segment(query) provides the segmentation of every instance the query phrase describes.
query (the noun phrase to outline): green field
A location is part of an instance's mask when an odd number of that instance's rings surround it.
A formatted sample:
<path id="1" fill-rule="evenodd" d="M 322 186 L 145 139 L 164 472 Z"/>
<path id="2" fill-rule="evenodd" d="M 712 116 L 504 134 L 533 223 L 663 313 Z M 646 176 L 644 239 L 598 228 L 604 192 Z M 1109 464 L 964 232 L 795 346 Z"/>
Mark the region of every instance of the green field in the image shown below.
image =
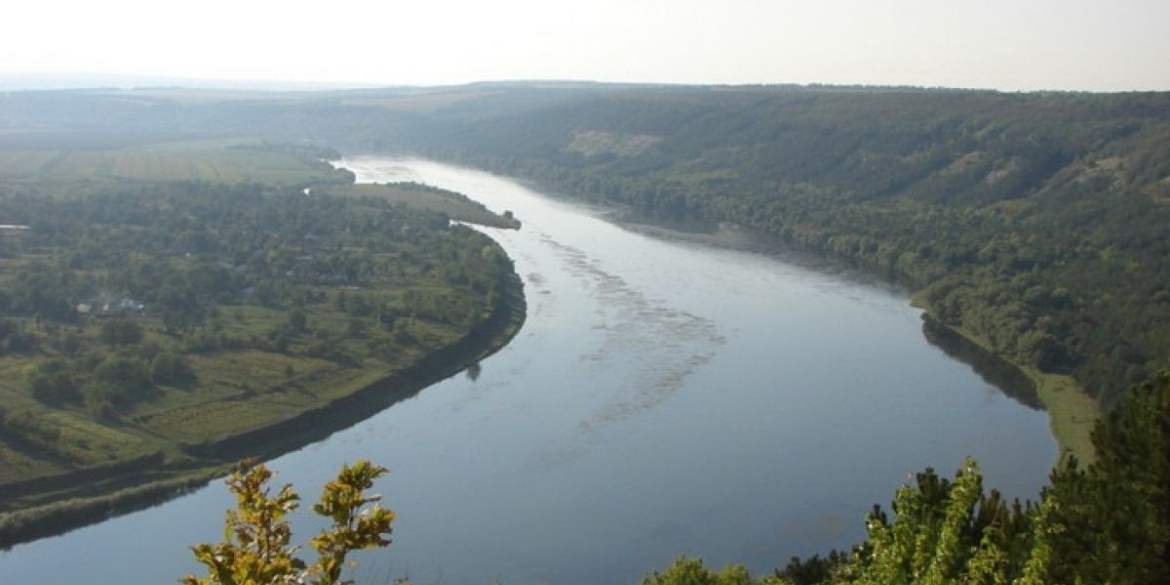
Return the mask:
<path id="1" fill-rule="evenodd" d="M 318 189 L 322 193 L 333 196 L 352 197 L 373 197 L 405 205 L 412 208 L 440 213 L 454 220 L 499 228 L 518 229 L 521 223 L 510 217 L 506 217 L 493 213 L 480 203 L 473 201 L 461 194 L 428 186 L 411 183 L 402 184 L 375 184 L 331 185 Z"/>
<path id="2" fill-rule="evenodd" d="M 136 144 L 114 148 L 74 149 L 66 147 L 28 148 L 0 148 L 0 178 L 7 180 L 86 180 L 117 179 L 140 181 L 172 181 L 255 182 L 284 185 L 300 185 L 340 180 L 341 175 L 326 162 L 254 139 L 224 139 Z M 68 137 L 59 137 L 56 142 L 67 143 Z"/>

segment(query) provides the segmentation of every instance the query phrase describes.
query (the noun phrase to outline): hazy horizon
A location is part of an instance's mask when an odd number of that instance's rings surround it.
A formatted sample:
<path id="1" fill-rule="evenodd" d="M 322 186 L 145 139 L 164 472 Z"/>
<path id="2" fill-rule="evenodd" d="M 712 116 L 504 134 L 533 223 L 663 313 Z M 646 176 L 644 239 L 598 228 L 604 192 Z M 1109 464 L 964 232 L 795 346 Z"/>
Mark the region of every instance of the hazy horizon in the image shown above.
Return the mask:
<path id="1" fill-rule="evenodd" d="M 16 73 L 0 72 L 0 91 L 59 91 L 80 90 L 213 90 L 249 92 L 299 92 L 365 90 L 421 90 L 514 84 L 549 85 L 562 84 L 665 87 L 751 87 L 856 88 L 955 91 L 987 91 L 1005 93 L 1137 93 L 1170 91 L 1155 89 L 1080 90 L 1076 89 L 1009 89 L 897 84 L 831 83 L 684 83 L 621 81 L 615 82 L 584 79 L 487 79 L 456 83 L 422 85 L 361 82 L 276 80 L 266 79 L 195 77 L 175 77 L 131 74 L 50 72 Z"/>
<path id="2" fill-rule="evenodd" d="M 0 41 L 0 76 L 101 76 L 266 85 L 318 85 L 324 87 L 446 86 L 488 81 L 550 80 L 699 85 L 796 84 L 937 87 L 1010 91 L 1170 91 L 1170 37 L 1161 29 L 1170 19 L 1170 3 L 1147 0 L 1117 0 L 1107 3 L 1084 0 L 988 0 L 978 3 L 943 3 L 914 0 L 863 1 L 732 0 L 716 4 L 694 0 L 598 0 L 587 4 L 506 0 L 490 3 L 449 0 L 404 4 L 343 0 L 324 7 L 258 0 L 245 3 L 208 0 L 197 5 L 175 5 L 129 0 L 89 3 L 68 0 L 48 3 L 22 3 L 7 10 L 11 29 Z"/>

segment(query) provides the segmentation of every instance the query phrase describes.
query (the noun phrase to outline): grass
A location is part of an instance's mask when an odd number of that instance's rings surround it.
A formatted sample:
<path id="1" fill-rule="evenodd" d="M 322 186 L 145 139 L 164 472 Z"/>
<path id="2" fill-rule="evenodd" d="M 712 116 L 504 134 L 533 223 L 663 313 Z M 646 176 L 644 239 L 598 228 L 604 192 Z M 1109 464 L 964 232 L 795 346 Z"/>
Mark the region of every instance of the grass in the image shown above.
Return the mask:
<path id="1" fill-rule="evenodd" d="M 258 139 L 234 138 L 224 139 L 136 144 L 115 148 L 79 149 L 0 149 L 0 179 L 12 180 L 42 178 L 49 174 L 56 180 L 82 180 L 119 179 L 157 181 L 259 182 L 286 185 L 298 185 L 329 180 L 337 175 L 327 163 L 268 148 Z"/>
<path id="2" fill-rule="evenodd" d="M 483 205 L 468 198 L 462 194 L 417 184 L 356 184 L 343 186 L 330 185 L 319 190 L 325 195 L 342 197 L 358 197 L 365 196 L 381 198 L 417 209 L 441 213 L 454 220 L 500 228 L 517 229 L 521 226 L 516 220 L 493 213 Z"/>
<path id="3" fill-rule="evenodd" d="M 379 386 L 396 368 L 340 368 L 322 360 L 316 371 L 302 359 L 286 363 L 287 356 L 262 352 L 208 356 L 200 366 L 209 374 L 212 369 L 230 366 L 251 376 L 269 376 L 278 371 L 286 381 L 236 398 L 227 398 L 162 411 L 165 400 L 151 406 L 160 412 L 147 424 L 114 428 L 92 428 L 83 421 L 62 420 L 62 426 L 76 425 L 77 431 L 105 441 L 136 438 L 146 454 L 166 453 L 167 464 L 162 467 L 136 468 L 110 473 L 79 486 L 58 480 L 57 485 L 19 494 L 5 502 L 0 513 L 0 547 L 51 534 L 76 526 L 105 519 L 113 511 L 128 511 L 161 501 L 223 473 L 235 451 L 193 457 L 175 448 L 183 446 L 177 439 L 185 435 L 202 442 L 225 438 L 235 432 L 257 430 L 281 417 L 273 417 L 274 410 L 288 418 L 308 411 L 307 405 L 329 411 L 323 416 L 350 422 L 413 394 L 423 387 L 502 347 L 518 331 L 523 319 L 523 298 L 517 296 L 515 301 L 503 306 L 502 321 L 495 317 L 496 332 L 492 337 L 466 347 L 436 370 L 417 371 L 391 387 Z M 269 455 L 293 448 L 338 424 L 315 417 L 312 425 L 299 420 L 294 427 L 281 429 L 276 444 L 254 445 Z M 0 442 L 0 466 L 28 465 L 30 476 L 45 475 L 42 462 L 21 457 L 19 453 L 8 453 Z M 336 399 L 351 397 L 368 387 L 378 390 L 364 393 L 360 407 L 347 402 L 345 408 L 329 408 Z M 153 441 L 139 432 L 146 430 L 168 437 Z M 300 367 L 291 378 L 282 366 L 293 363 Z M 442 331 L 430 331 L 431 335 L 444 336 Z M 211 435 L 222 432 L 228 434 L 218 437 Z"/>
<path id="4" fill-rule="evenodd" d="M 1096 459 L 1096 453 L 1091 441 L 1091 432 L 1101 413 L 1096 401 L 1087 394 L 1071 376 L 1046 373 L 1025 365 L 1015 364 L 1031 378 L 1049 416 L 1050 429 L 1057 442 L 1061 459 L 1071 454 L 1086 465 Z M 979 336 L 960 327 L 950 327 L 969 341 L 994 354 L 990 344 Z M 925 299 L 925 291 L 919 291 L 912 296 L 911 305 L 929 312 L 930 308 Z"/>
<path id="5" fill-rule="evenodd" d="M 310 409 L 322 407 L 386 375 L 385 369 L 346 368 L 328 361 L 253 350 L 192 359 L 194 369 L 201 378 L 200 392 L 170 391 L 165 399 L 136 411 L 136 417 L 144 427 L 174 442 L 190 444 L 212 441 L 285 420 Z M 286 370 L 289 365 L 296 372 L 290 377 Z"/>
<path id="6" fill-rule="evenodd" d="M 1064 375 L 1042 373 L 1034 370 L 1026 370 L 1037 384 L 1037 391 L 1049 414 L 1051 429 L 1061 450 L 1061 456 L 1074 455 L 1083 463 L 1088 464 L 1096 459 L 1096 453 L 1091 441 L 1091 432 L 1101 413 L 1096 401 L 1083 392 L 1071 377 Z"/>
<path id="7" fill-rule="evenodd" d="M 158 441 L 145 437 L 142 433 L 99 423 L 85 416 L 78 416 L 76 413 L 64 410 L 54 410 L 44 414 L 44 419 L 61 431 L 60 444 L 77 446 L 77 451 L 71 454 L 80 460 L 112 462 L 143 455 L 157 450 L 161 446 Z"/>
<path id="8" fill-rule="evenodd" d="M 190 387 L 159 385 L 153 398 L 138 403 L 112 420 L 97 415 L 80 404 L 55 409 L 33 399 L 24 381 L 26 371 L 45 356 L 38 354 L 0 356 L 0 402 L 12 416 L 28 416 L 60 434 L 51 451 L 43 452 L 33 446 L 0 444 L 0 486 L 133 458 L 173 446 L 208 444 L 286 421 L 309 411 L 321 409 L 413 364 L 430 352 L 453 342 L 463 333 L 458 327 L 412 319 L 407 326 L 409 340 L 401 343 L 375 324 L 370 324 L 368 333 L 356 339 L 342 334 L 350 318 L 327 302 L 307 307 L 309 329 L 295 337 L 286 353 L 256 347 L 185 354 L 185 359 L 197 382 Z M 247 305 L 223 307 L 220 325 L 225 336 L 240 339 L 262 337 L 288 320 L 284 310 Z M 74 329 L 98 358 L 115 350 L 98 343 L 97 332 L 104 321 L 97 319 Z M 162 331 L 162 323 L 142 321 L 142 344 L 169 347 L 176 342 Z M 322 343 L 316 336 L 325 334 L 326 343 L 352 359 L 339 361 L 331 357 L 317 357 L 304 352 L 309 345 Z M 31 321 L 24 326 L 36 329 Z"/>

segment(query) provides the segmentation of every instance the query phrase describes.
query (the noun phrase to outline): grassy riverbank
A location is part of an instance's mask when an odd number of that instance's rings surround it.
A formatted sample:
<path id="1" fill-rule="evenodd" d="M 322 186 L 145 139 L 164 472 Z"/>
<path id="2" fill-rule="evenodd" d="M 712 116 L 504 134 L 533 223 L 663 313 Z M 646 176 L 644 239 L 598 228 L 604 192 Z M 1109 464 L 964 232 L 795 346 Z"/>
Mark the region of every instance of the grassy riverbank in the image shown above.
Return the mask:
<path id="1" fill-rule="evenodd" d="M 1071 376 L 1040 371 L 1033 367 L 1009 361 L 996 353 L 991 346 L 970 331 L 945 325 L 934 318 L 934 327 L 944 327 L 980 349 L 980 361 L 997 360 L 1024 374 L 1030 380 L 1032 388 L 1025 393 L 1036 396 L 1024 399 L 1029 405 L 1038 399 L 1049 416 L 1051 432 L 1057 442 L 1061 457 L 1074 454 L 1080 461 L 1087 463 L 1096 459 L 1090 437 L 1091 431 L 1101 412 L 1097 403 L 1080 388 Z M 673 229 L 619 215 L 621 225 L 627 229 L 659 238 L 699 242 L 715 246 L 766 253 L 775 253 L 789 248 L 760 236 L 727 225 L 709 226 L 691 231 Z M 912 306 L 925 310 L 928 316 L 933 315 L 926 299 L 925 291 L 918 291 L 910 297 Z M 1013 389 L 1001 388 L 1010 394 Z"/>
<path id="2" fill-rule="evenodd" d="M 990 345 L 970 331 L 942 324 L 936 319 L 932 319 L 934 327 L 943 327 L 979 349 L 979 361 L 984 362 L 991 360 L 1002 363 L 1026 376 L 1032 387 L 1023 392 L 1029 396 L 1017 398 L 1032 406 L 1037 399 L 1049 415 L 1051 433 L 1057 442 L 1061 458 L 1074 454 L 1082 463 L 1092 462 L 1096 457 L 1090 438 L 1092 429 L 1100 414 L 1100 407 L 1069 375 L 1042 372 L 1033 367 L 1013 362 L 997 354 Z M 706 229 L 680 230 L 662 226 L 618 214 L 619 221 L 626 229 L 658 238 L 698 242 L 714 246 L 765 253 L 794 252 L 791 248 L 750 232 L 727 225 L 705 226 Z M 927 312 L 926 318 L 932 318 L 933 314 L 926 299 L 925 290 L 912 294 L 910 304 Z M 1000 388 L 1011 395 L 1015 388 Z M 1006 381 L 997 380 L 996 385 Z"/>
<path id="3" fill-rule="evenodd" d="M 1061 450 L 1062 456 L 1073 454 L 1082 462 L 1089 463 L 1096 460 L 1096 453 L 1090 439 L 1093 427 L 1100 415 L 1100 410 L 1095 401 L 1082 390 L 1070 376 L 1044 373 L 1031 369 L 1025 369 L 1037 383 L 1037 391 L 1049 415 L 1051 428 Z"/>
<path id="4" fill-rule="evenodd" d="M 398 402 L 414 396 L 428 386 L 460 372 L 503 348 L 520 330 L 527 314 L 521 281 L 513 274 L 494 308 L 465 335 L 399 369 L 374 375 L 374 379 L 335 392 L 332 400 L 275 423 L 243 430 L 228 436 L 208 437 L 205 441 L 166 448 L 135 463 L 89 470 L 18 484 L 0 485 L 10 511 L 0 514 L 0 548 L 56 534 L 110 517 L 151 506 L 199 487 L 229 471 L 242 458 L 269 459 L 294 450 L 354 424 Z M 237 406 L 249 411 L 246 401 Z"/>
<path id="5" fill-rule="evenodd" d="M 1008 361 L 1014 366 L 1027 375 L 1034 386 L 1037 395 L 1049 417 L 1051 431 L 1057 442 L 1061 458 L 1070 455 L 1076 456 L 1081 462 L 1088 463 L 1096 460 L 1096 454 L 1090 438 L 1093 427 L 1100 416 L 1100 410 L 1096 402 L 1068 375 L 1041 372 L 1036 368 Z M 996 355 L 990 345 L 978 336 L 960 327 L 945 326 L 950 330 L 961 336 L 969 342 L 981 348 L 989 355 Z M 911 302 L 913 306 L 923 309 L 929 316 L 932 312 L 922 290 L 913 295 Z M 999 355 L 995 359 L 1007 360 Z"/>

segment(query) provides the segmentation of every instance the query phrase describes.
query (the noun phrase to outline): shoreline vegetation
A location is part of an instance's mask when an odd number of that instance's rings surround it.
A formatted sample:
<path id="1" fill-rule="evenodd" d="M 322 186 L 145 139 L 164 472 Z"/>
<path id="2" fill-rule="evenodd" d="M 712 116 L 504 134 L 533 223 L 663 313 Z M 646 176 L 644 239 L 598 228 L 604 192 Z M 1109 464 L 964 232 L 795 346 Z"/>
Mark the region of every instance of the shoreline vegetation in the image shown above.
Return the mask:
<path id="1" fill-rule="evenodd" d="M 320 407 L 308 410 L 284 421 L 199 444 L 182 445 L 182 457 L 167 462 L 168 454 L 161 451 L 131 462 L 13 484 L 0 485 L 0 495 L 6 499 L 47 492 L 51 501 L 14 512 L 0 514 L 0 549 L 63 533 L 119 515 L 143 509 L 207 485 L 212 481 L 229 473 L 242 458 L 271 459 L 292 451 L 351 426 L 399 402 L 415 396 L 425 388 L 462 372 L 504 348 L 521 328 L 527 315 L 522 281 L 513 273 L 492 312 L 460 339 L 425 356 L 405 368 L 363 386 Z M 64 492 L 65 498 L 53 497 Z"/>
<path id="2" fill-rule="evenodd" d="M 936 327 L 949 332 L 969 346 L 977 349 L 981 359 L 991 360 L 1024 376 L 1023 385 L 1028 393 L 1039 401 L 1041 408 L 1048 413 L 1050 431 L 1057 443 L 1059 453 L 1055 466 L 1071 455 L 1085 465 L 1095 462 L 1097 455 L 1090 439 L 1093 427 L 1102 414 L 1096 402 L 1068 375 L 1042 372 L 1035 368 L 1014 362 L 994 352 L 989 345 L 970 332 L 939 321 L 929 308 L 920 306 L 915 301 L 914 305 L 924 310 L 923 317 L 928 327 Z M 995 384 L 1008 395 L 1019 400 L 1011 388 Z M 981 373 L 979 366 L 961 357 L 955 356 Z"/>
<path id="3" fill-rule="evenodd" d="M 1090 439 L 1091 431 L 1102 414 L 1098 404 L 1068 375 L 1041 372 L 1037 369 L 1011 360 L 994 351 L 993 347 L 970 331 L 941 322 L 926 300 L 926 290 L 908 286 L 909 305 L 922 310 L 923 332 L 928 341 L 954 358 L 967 364 L 989 383 L 1011 398 L 1030 408 L 1043 410 L 1048 414 L 1050 430 L 1058 446 L 1057 465 L 1070 455 L 1087 465 L 1095 461 L 1097 455 Z M 653 237 L 686 241 L 771 255 L 781 255 L 802 263 L 834 261 L 834 256 L 802 250 L 731 224 L 670 226 L 653 224 L 643 219 L 614 212 L 612 219 L 625 229 Z M 863 266 L 853 266 L 860 273 L 879 278 L 883 276 Z"/>
<path id="4" fill-rule="evenodd" d="M 224 475 L 242 458 L 269 459 L 327 437 L 476 364 L 509 343 L 526 319 L 523 285 L 500 245 L 467 224 L 518 230 L 521 223 L 509 214 L 500 215 L 458 193 L 414 184 L 355 184 L 353 174 L 328 163 L 341 155 L 325 147 L 243 138 L 167 141 L 154 136 L 103 136 L 81 132 L 19 138 L 0 151 L 0 222 L 27 228 L 0 236 L 0 549 L 63 532 L 167 500 Z"/>
<path id="5" fill-rule="evenodd" d="M 275 155 L 306 154 L 316 163 L 333 157 L 310 142 L 355 152 L 410 153 L 507 174 L 589 203 L 605 204 L 681 225 L 696 221 L 737 225 L 789 245 L 913 284 L 932 317 L 1030 374 L 1052 411 L 1062 452 L 1088 452 L 1083 439 L 1095 411 L 1075 395 L 1086 393 L 1102 412 L 1120 403 L 1128 389 L 1170 365 L 1170 240 L 1162 237 L 1170 209 L 1170 93 L 1096 94 L 1026 93 L 910 88 L 803 86 L 678 87 L 507 83 L 410 90 L 370 90 L 359 100 L 344 92 L 249 100 L 192 91 L 161 95 L 147 91 L 24 92 L 1 97 L 12 118 L 4 138 L 22 152 L 0 159 L 0 175 L 32 164 L 42 172 L 136 178 L 146 168 L 176 176 L 196 172 L 173 161 L 167 149 L 124 147 L 151 137 L 202 139 L 209 148 L 194 168 L 201 181 L 246 176 L 252 162 L 263 162 L 272 181 L 302 176 L 306 166 L 269 164 Z M 230 145 L 230 155 L 207 138 L 242 135 L 267 137 L 275 142 Z M 117 151 L 111 158 L 59 151 L 78 144 L 79 135 L 87 147 Z M 155 103 L 168 105 L 171 115 L 158 117 Z M 131 107 L 127 95 L 142 98 Z"/>
<path id="6" fill-rule="evenodd" d="M 804 250 L 909 284 L 933 318 L 1028 373 L 1049 408 L 1061 452 L 1091 458 L 1086 436 L 1095 416 L 1120 404 L 1128 390 L 1170 365 L 1170 241 L 1163 236 L 1170 213 L 1170 93 L 1103 94 L 1016 94 L 900 88 L 793 87 L 595 88 L 590 92 L 516 86 L 486 98 L 454 89 L 435 92 L 434 97 L 461 96 L 460 106 L 391 121 L 387 104 L 384 128 L 395 130 L 365 137 L 367 147 L 385 151 L 401 149 L 515 176 L 588 203 L 607 204 L 674 225 L 734 225 Z"/>

